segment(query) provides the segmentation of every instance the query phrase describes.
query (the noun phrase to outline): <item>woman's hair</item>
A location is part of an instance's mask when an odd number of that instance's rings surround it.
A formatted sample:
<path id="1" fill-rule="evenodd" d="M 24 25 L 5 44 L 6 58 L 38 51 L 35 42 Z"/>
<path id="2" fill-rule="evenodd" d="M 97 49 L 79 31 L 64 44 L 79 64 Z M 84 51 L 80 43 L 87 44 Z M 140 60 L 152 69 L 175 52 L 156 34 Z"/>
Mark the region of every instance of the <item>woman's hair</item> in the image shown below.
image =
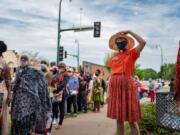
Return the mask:
<path id="1" fill-rule="evenodd" d="M 41 64 L 45 64 L 45 65 L 49 66 L 49 63 L 47 61 L 43 60 L 42 59 Z"/>
<path id="2" fill-rule="evenodd" d="M 3 42 L 5 41 L 0 41 L 0 51 L 1 55 L 2 53 L 7 51 L 7 45 Z"/>

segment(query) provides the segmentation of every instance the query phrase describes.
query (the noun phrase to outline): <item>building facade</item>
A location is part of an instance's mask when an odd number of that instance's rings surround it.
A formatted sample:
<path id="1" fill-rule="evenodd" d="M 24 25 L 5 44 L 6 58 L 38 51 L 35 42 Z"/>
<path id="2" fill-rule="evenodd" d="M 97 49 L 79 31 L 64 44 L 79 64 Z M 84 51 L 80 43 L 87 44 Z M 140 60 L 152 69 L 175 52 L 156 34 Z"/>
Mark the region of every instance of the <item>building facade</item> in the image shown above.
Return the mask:
<path id="1" fill-rule="evenodd" d="M 98 69 L 102 72 L 101 73 L 100 77 L 104 79 L 104 80 L 108 80 L 110 76 L 111 73 L 109 68 L 105 66 L 93 63 L 85 61 L 83 61 L 83 71 L 87 74 L 94 74 L 97 69 Z"/>

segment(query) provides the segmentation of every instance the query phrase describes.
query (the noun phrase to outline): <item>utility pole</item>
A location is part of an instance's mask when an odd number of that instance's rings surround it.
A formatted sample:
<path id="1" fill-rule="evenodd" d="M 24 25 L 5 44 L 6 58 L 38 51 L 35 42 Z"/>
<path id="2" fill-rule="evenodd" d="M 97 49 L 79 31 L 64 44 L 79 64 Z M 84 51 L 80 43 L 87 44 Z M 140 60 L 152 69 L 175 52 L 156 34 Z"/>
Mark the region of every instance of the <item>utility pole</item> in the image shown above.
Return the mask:
<path id="1" fill-rule="evenodd" d="M 57 37 L 57 65 L 60 59 L 59 58 L 59 49 L 61 45 L 60 46 L 61 32 L 61 14 L 62 4 L 62 0 L 60 0 L 59 3 L 59 10 L 58 23 Z M 70 2 L 73 0 L 69 0 Z"/>
<path id="2" fill-rule="evenodd" d="M 59 61 L 59 52 L 60 42 L 61 34 L 60 36 L 61 22 L 61 10 L 62 0 L 60 0 L 59 3 L 59 11 L 58 24 L 58 29 L 57 42 L 57 65 Z"/>
<path id="3" fill-rule="evenodd" d="M 163 63 L 164 65 L 163 58 L 164 55 L 163 54 L 163 49 L 161 45 L 157 45 L 157 49 L 159 47 L 161 50 L 161 64 L 162 76 L 163 80 L 164 78 L 164 70 Z"/>
<path id="4" fill-rule="evenodd" d="M 83 8 L 80 8 L 80 29 L 82 25 L 82 14 Z"/>
<path id="5" fill-rule="evenodd" d="M 79 60 L 80 55 L 79 46 L 79 40 L 75 40 L 75 43 L 77 43 L 77 68 L 78 72 L 80 72 L 80 68 L 79 70 L 80 64 L 79 65 L 80 62 L 80 58 Z"/>
<path id="6" fill-rule="evenodd" d="M 59 49 L 61 46 L 60 42 L 61 36 L 61 32 L 72 31 L 77 32 L 90 31 L 94 30 L 94 37 L 100 37 L 101 23 L 102 22 L 96 22 L 95 21 L 94 26 L 89 26 L 83 27 L 81 26 L 82 24 L 82 12 L 83 8 L 80 8 L 80 23 L 80 27 L 75 27 L 62 29 L 61 26 L 61 14 L 62 0 L 60 0 L 59 3 L 59 13 L 58 22 L 57 39 L 57 65 L 58 63 L 58 62 L 63 60 L 62 58 L 60 61 L 59 53 Z M 69 0 L 70 2 L 73 0 Z M 74 56 L 76 55 L 72 55 L 70 56 Z M 79 51 L 78 54 L 79 56 Z"/>

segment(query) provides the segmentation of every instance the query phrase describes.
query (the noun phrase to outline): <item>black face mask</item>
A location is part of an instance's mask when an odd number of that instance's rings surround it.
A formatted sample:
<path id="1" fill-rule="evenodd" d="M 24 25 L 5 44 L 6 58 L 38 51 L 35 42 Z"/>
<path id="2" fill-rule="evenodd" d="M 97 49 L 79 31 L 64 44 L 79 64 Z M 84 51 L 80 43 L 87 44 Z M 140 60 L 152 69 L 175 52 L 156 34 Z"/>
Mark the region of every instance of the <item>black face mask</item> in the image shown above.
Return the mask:
<path id="1" fill-rule="evenodd" d="M 122 40 L 120 39 L 116 41 L 116 44 L 119 50 L 122 50 L 123 52 L 127 49 L 125 48 L 127 44 L 127 40 L 123 39 Z"/>
<path id="2" fill-rule="evenodd" d="M 57 70 L 55 70 L 51 73 L 54 75 L 58 73 Z"/>
<path id="3" fill-rule="evenodd" d="M 1 83 L 4 79 L 2 71 L 0 74 L 0 81 Z"/>
<path id="4" fill-rule="evenodd" d="M 41 71 L 45 73 L 47 70 L 45 69 L 41 69 Z"/>

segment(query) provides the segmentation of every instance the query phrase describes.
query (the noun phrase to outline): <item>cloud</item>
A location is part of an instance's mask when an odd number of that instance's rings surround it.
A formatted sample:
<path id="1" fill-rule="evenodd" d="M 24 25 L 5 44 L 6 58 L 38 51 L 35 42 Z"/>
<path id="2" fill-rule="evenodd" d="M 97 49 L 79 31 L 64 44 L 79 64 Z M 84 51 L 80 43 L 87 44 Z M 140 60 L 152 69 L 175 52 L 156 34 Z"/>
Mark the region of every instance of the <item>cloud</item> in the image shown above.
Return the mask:
<path id="1" fill-rule="evenodd" d="M 141 57 L 138 62 L 140 63 L 142 68 L 149 68 L 149 67 L 160 70 L 161 58 L 160 50 L 154 46 L 161 45 L 163 49 L 165 62 L 174 63 L 176 60 L 180 30 L 180 16 L 179 12 L 180 4 L 177 0 L 167 1 L 169 0 L 133 0 L 135 1 L 127 0 L 92 0 L 90 1 L 78 0 L 70 2 L 66 1 L 62 1 L 62 28 L 67 28 L 80 25 L 80 8 L 83 8 L 82 15 L 82 25 L 93 25 L 94 21 L 102 21 L 102 29 L 101 38 L 97 39 L 93 38 L 93 31 L 85 32 L 80 32 L 76 33 L 72 32 L 66 32 L 62 33 L 61 43 L 69 53 L 76 54 L 77 46 L 73 41 L 78 38 L 80 45 L 80 61 L 84 60 L 98 63 L 103 65 L 105 54 L 109 52 L 108 43 L 109 37 L 114 33 L 126 29 L 131 29 L 144 37 L 147 41 L 147 45 L 141 55 Z M 0 9 L 0 39 L 5 41 L 8 45 L 10 49 L 16 50 L 20 52 L 25 50 L 38 51 L 40 55 L 47 58 L 52 61 L 56 59 L 57 31 L 58 1 L 40 0 L 1 0 Z M 76 59 L 69 56 L 68 59 L 64 61 L 72 65 L 76 65 Z"/>

